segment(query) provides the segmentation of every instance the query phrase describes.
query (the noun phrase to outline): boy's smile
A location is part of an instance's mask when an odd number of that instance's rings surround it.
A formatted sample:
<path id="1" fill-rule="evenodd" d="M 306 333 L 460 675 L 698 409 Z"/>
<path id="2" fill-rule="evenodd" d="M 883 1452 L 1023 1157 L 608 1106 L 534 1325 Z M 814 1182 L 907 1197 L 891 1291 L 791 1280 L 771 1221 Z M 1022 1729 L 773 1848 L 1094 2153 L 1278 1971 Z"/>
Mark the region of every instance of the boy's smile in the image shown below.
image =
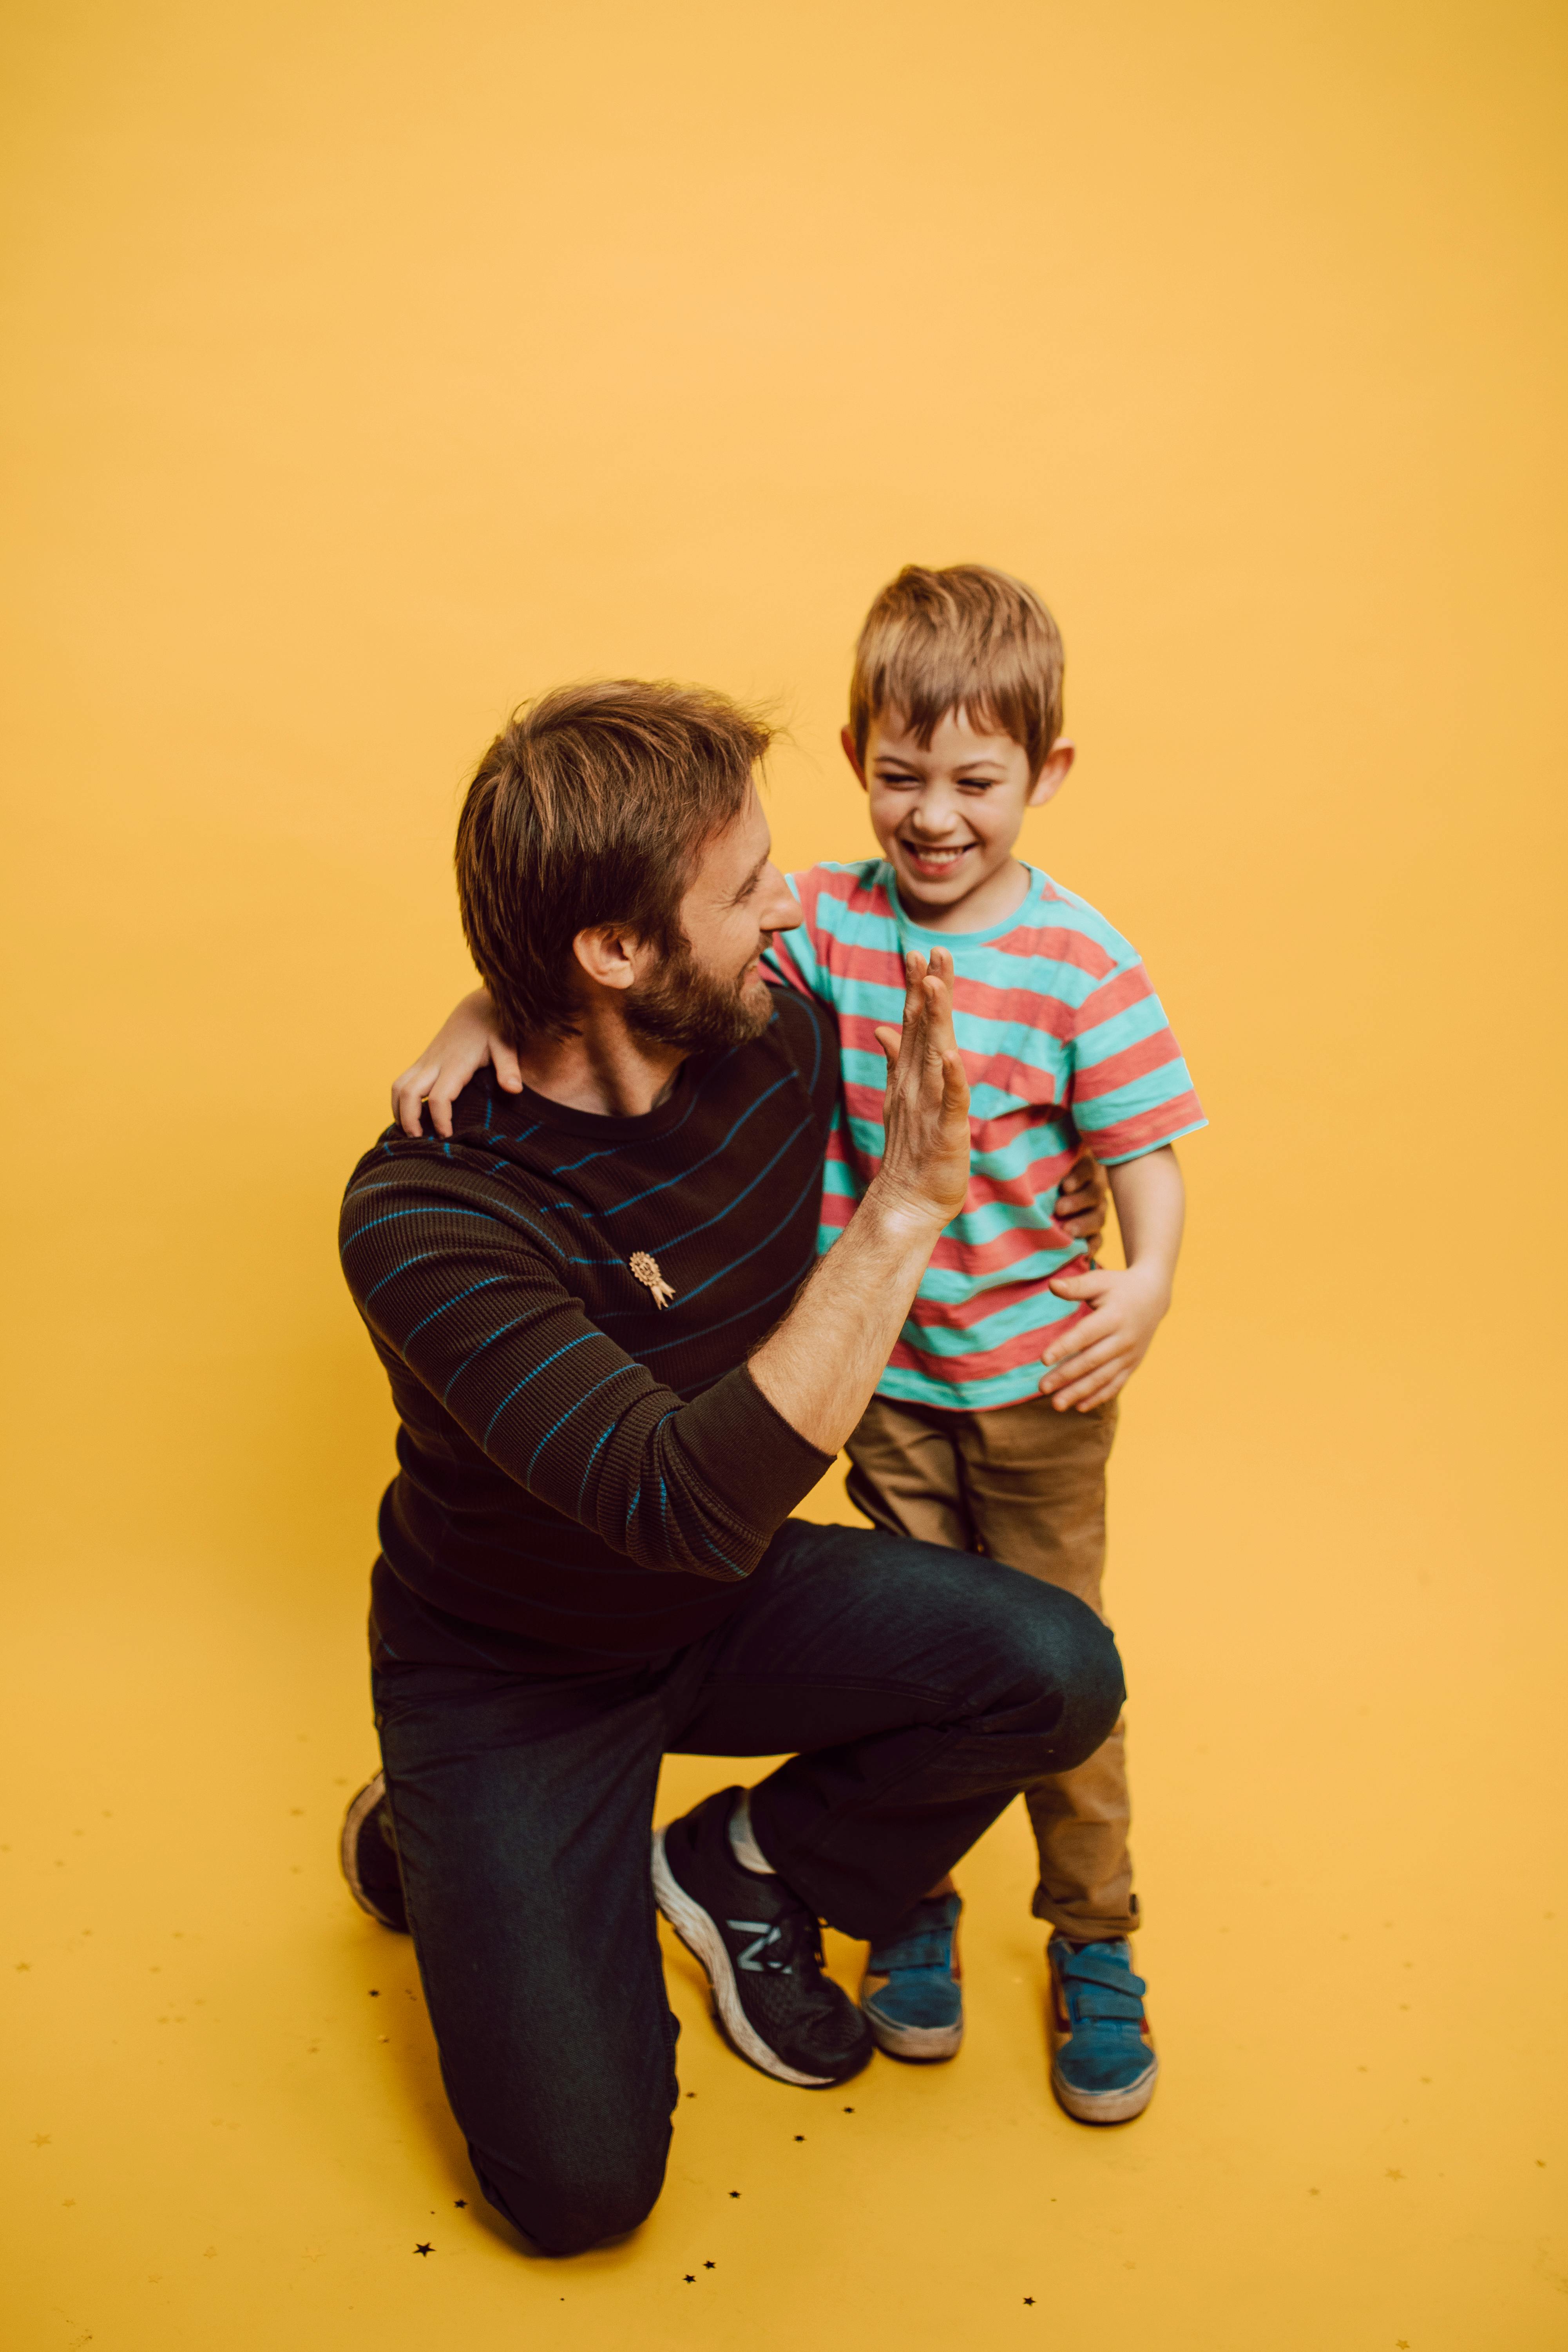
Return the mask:
<path id="1" fill-rule="evenodd" d="M 1026 872 L 1011 855 L 1026 810 L 1050 800 L 1072 764 L 1073 745 L 1058 739 L 1033 782 L 1025 748 L 1008 734 L 979 730 L 963 708 L 945 713 L 923 747 L 901 713 L 891 709 L 869 729 L 863 768 L 847 730 L 844 746 L 868 793 L 870 820 L 881 849 L 895 869 L 900 896 L 910 915 L 926 929 L 975 931 L 1005 919 L 1027 894 Z"/>

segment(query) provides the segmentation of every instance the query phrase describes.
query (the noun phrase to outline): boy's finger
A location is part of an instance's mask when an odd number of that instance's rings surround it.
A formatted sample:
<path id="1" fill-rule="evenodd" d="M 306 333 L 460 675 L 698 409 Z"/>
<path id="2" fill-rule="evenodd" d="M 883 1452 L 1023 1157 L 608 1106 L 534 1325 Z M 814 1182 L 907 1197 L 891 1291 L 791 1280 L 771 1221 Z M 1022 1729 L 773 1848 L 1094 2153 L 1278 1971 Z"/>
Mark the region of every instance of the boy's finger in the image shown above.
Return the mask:
<path id="1" fill-rule="evenodd" d="M 1078 1384 L 1074 1389 L 1058 1393 L 1052 1399 L 1053 1405 L 1065 1411 L 1088 1411 L 1107 1401 L 1125 1386 L 1129 1373 L 1119 1367 L 1106 1376 L 1100 1376 Z"/>
<path id="2" fill-rule="evenodd" d="M 393 1087 L 392 1106 L 395 1121 L 405 1134 L 416 1139 L 421 1131 L 421 1097 L 413 1086 L 401 1079 Z"/>
<path id="3" fill-rule="evenodd" d="M 1064 1411 L 1089 1412 L 1112 1398 L 1125 1383 L 1126 1374 L 1115 1373 L 1108 1378 L 1081 1384 L 1079 1391 L 1067 1394 L 1059 1394 L 1052 1398 L 1053 1405 Z"/>
<path id="4" fill-rule="evenodd" d="M 1099 1339 L 1092 1344 L 1054 1362 L 1045 1363 L 1041 1386 L 1079 1381 L 1087 1374 L 1120 1359 L 1121 1348 L 1118 1335 L 1111 1333 Z"/>
<path id="5" fill-rule="evenodd" d="M 901 1046 L 900 1033 L 888 1025 L 878 1025 L 873 1033 L 888 1062 L 889 1080 L 897 1066 Z"/>
<path id="6" fill-rule="evenodd" d="M 498 1082 L 504 1090 L 515 1093 L 521 1092 L 524 1084 L 517 1054 L 514 1049 L 498 1039 L 491 1042 L 491 1057 Z"/>
<path id="7" fill-rule="evenodd" d="M 1047 1287 L 1058 1297 L 1071 1300 L 1080 1300 L 1099 1297 L 1112 1286 L 1106 1269 L 1096 1269 L 1075 1275 L 1058 1275 L 1047 1278 Z"/>
<path id="8" fill-rule="evenodd" d="M 1066 1326 L 1042 1351 L 1042 1361 L 1047 1365 L 1065 1362 L 1080 1356 L 1104 1339 L 1116 1337 L 1115 1323 L 1102 1312 L 1096 1310 Z"/>

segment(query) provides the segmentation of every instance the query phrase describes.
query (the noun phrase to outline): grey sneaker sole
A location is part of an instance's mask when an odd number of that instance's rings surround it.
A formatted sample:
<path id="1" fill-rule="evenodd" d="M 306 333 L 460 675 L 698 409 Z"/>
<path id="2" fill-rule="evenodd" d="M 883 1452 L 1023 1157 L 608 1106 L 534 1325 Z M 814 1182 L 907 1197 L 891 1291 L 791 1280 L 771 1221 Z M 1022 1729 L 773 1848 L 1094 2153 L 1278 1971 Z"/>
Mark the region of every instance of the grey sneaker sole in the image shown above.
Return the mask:
<path id="1" fill-rule="evenodd" d="M 657 1906 L 679 1937 L 703 1967 L 724 2032 L 737 2053 L 760 2070 L 781 2081 L 800 2087 L 826 2087 L 835 2079 L 830 2076 L 814 2076 L 792 2069 L 771 2050 L 745 2014 L 723 1938 L 708 1914 L 680 1887 L 670 1868 L 666 1854 L 663 1831 L 655 1832 L 652 1848 L 652 1879 Z"/>
<path id="2" fill-rule="evenodd" d="M 874 1997 L 863 1997 L 859 2005 L 879 2049 L 896 2057 L 917 2063 L 937 2063 L 955 2057 L 963 2041 L 964 2026 L 963 2019 L 949 2027 L 921 2028 L 898 2024 L 883 2018 L 874 2005 Z"/>
<path id="3" fill-rule="evenodd" d="M 379 1770 L 352 1801 L 344 1819 L 340 1843 L 340 1862 L 342 1874 L 357 1905 L 378 1923 L 397 1932 L 405 1932 L 400 1922 L 388 1917 L 362 1883 L 358 1866 L 358 1852 L 361 1833 L 367 1819 L 385 1796 L 385 1773 Z"/>
<path id="4" fill-rule="evenodd" d="M 1152 2056 L 1147 2070 L 1131 2084 L 1112 2093 L 1090 2094 L 1079 2090 L 1064 2080 L 1054 2061 L 1051 2073 L 1052 2089 L 1060 2105 L 1076 2119 L 1097 2124 L 1113 2124 L 1131 2120 L 1143 2111 L 1152 2099 L 1159 2071 L 1158 2057 Z"/>

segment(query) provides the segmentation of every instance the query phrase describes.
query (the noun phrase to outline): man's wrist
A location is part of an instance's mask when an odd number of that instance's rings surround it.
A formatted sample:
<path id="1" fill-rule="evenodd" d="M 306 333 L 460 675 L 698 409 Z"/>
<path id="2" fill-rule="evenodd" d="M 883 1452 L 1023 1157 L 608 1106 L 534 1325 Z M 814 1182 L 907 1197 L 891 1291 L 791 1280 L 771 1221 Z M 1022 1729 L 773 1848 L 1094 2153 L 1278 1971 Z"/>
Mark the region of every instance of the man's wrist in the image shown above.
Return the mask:
<path id="1" fill-rule="evenodd" d="M 870 1181 L 857 1213 L 867 1218 L 868 1225 L 891 1242 L 912 1244 L 923 1241 L 929 1251 L 950 1219 L 944 1212 L 879 1171 Z"/>

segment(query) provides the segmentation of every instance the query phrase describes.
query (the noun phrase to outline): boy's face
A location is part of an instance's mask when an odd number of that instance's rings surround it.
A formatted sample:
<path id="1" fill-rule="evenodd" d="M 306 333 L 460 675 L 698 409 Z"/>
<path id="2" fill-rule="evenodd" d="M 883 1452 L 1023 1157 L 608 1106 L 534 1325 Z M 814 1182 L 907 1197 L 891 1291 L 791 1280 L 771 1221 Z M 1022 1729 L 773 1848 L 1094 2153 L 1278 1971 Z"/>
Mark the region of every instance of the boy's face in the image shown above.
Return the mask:
<path id="1" fill-rule="evenodd" d="M 943 716 L 924 749 L 916 740 L 902 714 L 891 709 L 871 725 L 863 764 L 856 756 L 852 737 L 845 730 L 844 747 L 868 793 L 871 824 L 881 849 L 893 867 L 905 903 L 945 911 L 969 898 L 1009 866 L 1026 811 L 1049 801 L 1070 768 L 1074 746 L 1060 738 L 1032 784 L 1025 748 L 1008 735 L 975 731 L 961 708 Z"/>

